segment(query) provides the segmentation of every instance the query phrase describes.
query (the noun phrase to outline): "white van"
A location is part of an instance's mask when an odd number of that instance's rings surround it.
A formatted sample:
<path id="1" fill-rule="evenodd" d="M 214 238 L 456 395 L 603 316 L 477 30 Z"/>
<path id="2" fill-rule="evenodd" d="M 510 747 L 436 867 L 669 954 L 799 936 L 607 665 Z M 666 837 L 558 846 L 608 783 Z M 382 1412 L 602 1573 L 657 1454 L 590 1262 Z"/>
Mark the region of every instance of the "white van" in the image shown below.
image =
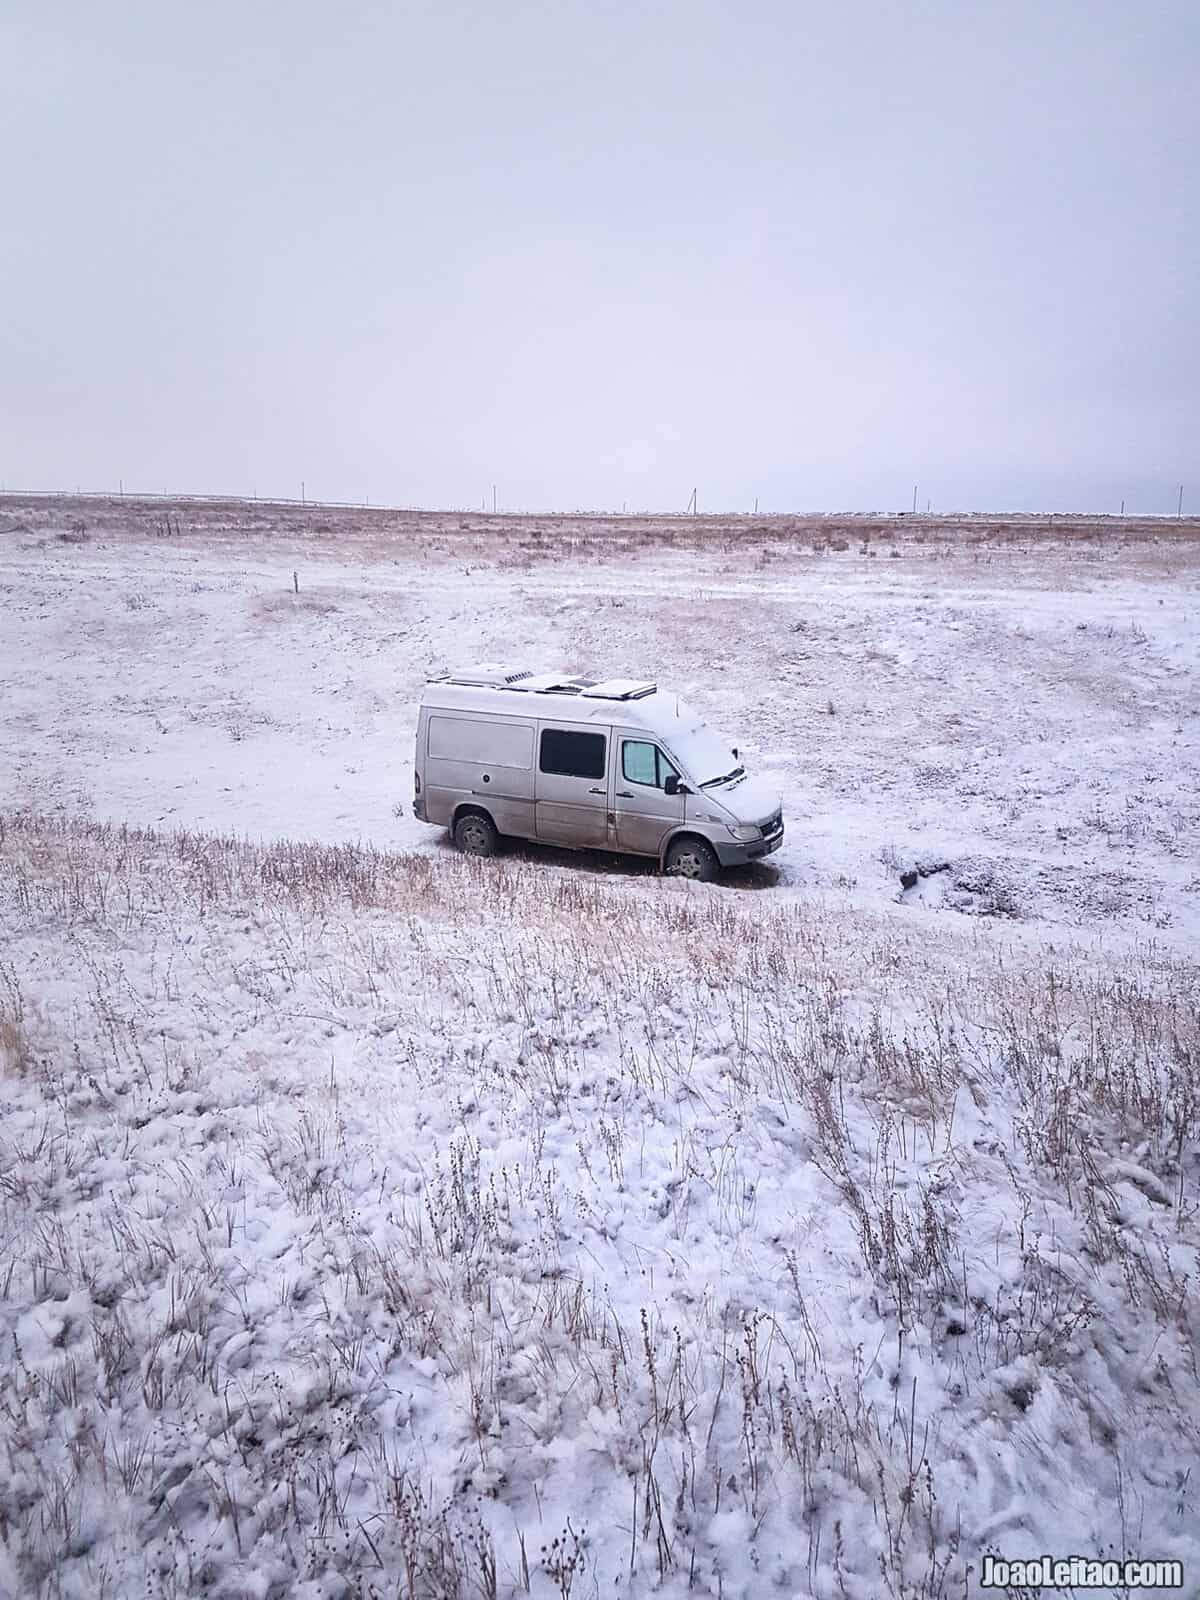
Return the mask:
<path id="1" fill-rule="evenodd" d="M 421 701 L 416 741 L 414 814 L 421 820 L 449 828 L 457 845 L 468 853 L 490 857 L 503 835 L 575 848 L 595 848 L 657 858 L 663 870 L 692 878 L 711 879 L 720 867 L 748 863 L 778 849 L 783 837 L 781 797 L 761 779 L 747 776 L 735 750 L 725 746 L 678 696 L 647 681 L 607 680 L 484 666 L 430 680 Z"/>

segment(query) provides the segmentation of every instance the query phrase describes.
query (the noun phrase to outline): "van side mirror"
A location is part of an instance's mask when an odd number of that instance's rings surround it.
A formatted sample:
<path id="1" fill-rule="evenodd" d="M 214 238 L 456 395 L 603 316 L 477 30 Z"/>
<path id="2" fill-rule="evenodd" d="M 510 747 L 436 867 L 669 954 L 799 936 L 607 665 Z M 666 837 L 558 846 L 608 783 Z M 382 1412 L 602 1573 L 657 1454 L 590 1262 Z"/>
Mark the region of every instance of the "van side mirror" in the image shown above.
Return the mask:
<path id="1" fill-rule="evenodd" d="M 731 753 L 735 759 L 739 759 L 739 752 L 737 747 L 733 747 Z"/>
<path id="2" fill-rule="evenodd" d="M 670 773 L 665 777 L 663 786 L 665 795 L 670 796 L 681 794 L 685 795 L 690 792 L 675 773 Z"/>

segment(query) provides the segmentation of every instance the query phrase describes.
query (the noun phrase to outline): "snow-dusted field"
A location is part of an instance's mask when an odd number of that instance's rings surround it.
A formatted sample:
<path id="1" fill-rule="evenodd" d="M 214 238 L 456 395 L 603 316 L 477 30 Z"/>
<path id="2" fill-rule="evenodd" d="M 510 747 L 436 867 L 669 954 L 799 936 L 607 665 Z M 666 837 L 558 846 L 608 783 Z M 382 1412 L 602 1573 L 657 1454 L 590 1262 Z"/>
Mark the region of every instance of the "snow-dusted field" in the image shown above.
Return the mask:
<path id="1" fill-rule="evenodd" d="M 868 527 L 867 556 L 855 531 L 844 551 L 810 549 L 829 532 L 759 536 L 729 524 L 687 549 L 679 524 L 597 531 L 465 518 L 430 520 L 242 509 L 0 505 L 0 576 L 4 609 L 1 783 L 9 804 L 136 823 L 442 852 L 435 835 L 410 817 L 415 706 L 426 674 L 471 657 L 510 657 L 537 669 L 564 664 L 657 676 L 707 711 L 785 791 L 789 838 L 758 881 L 878 907 L 894 899 L 899 864 L 949 862 L 959 870 L 921 880 L 920 897 L 962 899 L 1029 920 L 1197 936 L 1200 824 L 1200 526 L 1123 538 L 1118 526 L 1055 539 L 1024 525 L 912 535 Z M 61 543 L 77 514 L 93 520 L 88 543 Z M 179 536 L 153 537 L 168 514 L 183 528 Z"/>
<path id="2" fill-rule="evenodd" d="M 651 523 L 412 517 L 260 507 L 22 502 L 0 499 L 0 1594 L 332 1595 L 961 1595 L 983 1554 L 1178 1557 L 1198 1584 L 1196 1292 L 1199 1216 L 1200 530 L 1190 525 Z M 479 657 L 657 676 L 704 709 L 783 790 L 789 837 L 771 864 L 712 887 L 663 881 L 642 865 L 527 848 L 494 863 L 465 862 L 410 815 L 416 701 L 426 672 Z"/>

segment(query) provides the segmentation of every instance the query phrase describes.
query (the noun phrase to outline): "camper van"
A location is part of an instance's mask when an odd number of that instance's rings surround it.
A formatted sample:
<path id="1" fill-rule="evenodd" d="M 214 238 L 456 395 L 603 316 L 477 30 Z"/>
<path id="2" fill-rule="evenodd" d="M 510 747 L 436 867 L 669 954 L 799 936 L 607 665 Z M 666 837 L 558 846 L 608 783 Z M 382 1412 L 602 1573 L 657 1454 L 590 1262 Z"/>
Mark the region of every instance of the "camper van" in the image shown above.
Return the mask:
<path id="1" fill-rule="evenodd" d="M 778 849 L 783 839 L 781 797 L 764 780 L 747 775 L 736 749 L 724 744 L 680 698 L 652 682 L 533 672 L 490 665 L 438 677 L 425 685 L 416 738 L 414 814 L 421 820 L 448 828 L 460 849 L 476 856 L 492 856 L 503 835 L 566 847 L 599 849 L 655 858 L 668 873 L 709 881 L 721 867 L 750 863 Z"/>

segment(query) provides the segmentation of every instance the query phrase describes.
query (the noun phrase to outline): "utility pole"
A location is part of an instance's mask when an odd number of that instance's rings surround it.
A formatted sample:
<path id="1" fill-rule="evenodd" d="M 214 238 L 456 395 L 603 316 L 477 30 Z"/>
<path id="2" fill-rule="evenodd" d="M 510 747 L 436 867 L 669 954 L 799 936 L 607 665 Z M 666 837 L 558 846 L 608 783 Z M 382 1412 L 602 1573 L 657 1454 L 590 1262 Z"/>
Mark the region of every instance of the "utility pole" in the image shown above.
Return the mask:
<path id="1" fill-rule="evenodd" d="M 305 486 L 304 480 L 302 480 L 301 487 L 301 503 L 304 504 L 306 499 Z"/>
<path id="2" fill-rule="evenodd" d="M 1179 491 L 1177 515 L 1182 518 L 1182 508 L 1184 487 L 1181 483 Z"/>
<path id="3" fill-rule="evenodd" d="M 493 514 L 496 514 L 497 504 L 497 495 L 496 486 L 494 483 L 493 488 Z"/>
<path id="4" fill-rule="evenodd" d="M 754 504 L 754 516 L 755 514 L 757 517 L 759 504 L 758 497 L 756 497 Z"/>
<path id="5" fill-rule="evenodd" d="M 914 485 L 913 494 L 912 512 L 915 516 L 917 508 L 917 485 Z"/>
<path id="6" fill-rule="evenodd" d="M 1126 500 L 1122 499 L 1120 513 L 1123 518 L 1125 514 L 1125 501 Z"/>
<path id="7" fill-rule="evenodd" d="M 695 515 L 697 504 L 697 490 L 694 486 L 687 509 L 688 513 Z"/>

